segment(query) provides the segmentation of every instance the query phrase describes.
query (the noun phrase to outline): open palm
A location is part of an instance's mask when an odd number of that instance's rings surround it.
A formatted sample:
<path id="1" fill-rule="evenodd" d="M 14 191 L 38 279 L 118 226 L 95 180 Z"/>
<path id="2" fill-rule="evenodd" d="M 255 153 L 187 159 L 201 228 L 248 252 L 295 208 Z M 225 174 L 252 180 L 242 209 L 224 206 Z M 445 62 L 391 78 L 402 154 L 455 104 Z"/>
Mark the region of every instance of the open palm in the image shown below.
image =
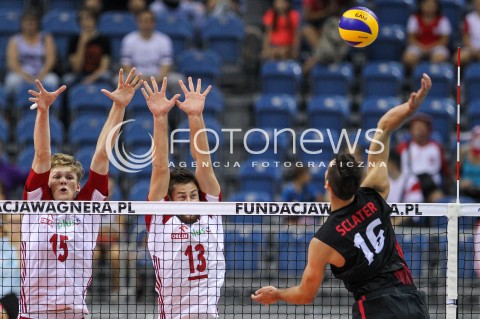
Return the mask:
<path id="1" fill-rule="evenodd" d="M 140 73 L 135 76 L 135 68 L 132 68 L 128 75 L 126 80 L 124 80 L 123 69 L 120 69 L 119 74 L 118 83 L 117 87 L 115 91 L 111 92 L 105 89 L 100 90 L 117 105 L 121 107 L 125 107 L 129 104 L 133 97 L 135 92 L 142 84 L 141 77 Z"/>
<path id="2" fill-rule="evenodd" d="M 158 85 L 154 77 L 151 77 L 151 81 L 153 89 L 150 87 L 147 81 L 143 82 L 145 88 L 142 88 L 141 90 L 144 96 L 148 107 L 151 112 L 154 116 L 166 115 L 171 109 L 173 107 L 180 96 L 180 94 L 175 95 L 171 100 L 166 98 L 167 79 L 168 78 L 164 77 L 160 91 L 158 91 Z"/>
<path id="3" fill-rule="evenodd" d="M 35 82 L 39 91 L 39 92 L 33 90 L 29 90 L 28 93 L 32 95 L 29 99 L 29 101 L 36 103 L 39 110 L 42 111 L 46 111 L 54 102 L 59 95 L 66 90 L 66 86 L 64 85 L 59 88 L 54 92 L 50 92 L 46 91 L 41 82 L 37 79 Z"/>
<path id="4" fill-rule="evenodd" d="M 198 115 L 202 114 L 206 98 L 212 87 L 208 86 L 206 90 L 201 94 L 201 79 L 198 78 L 196 90 L 191 77 L 189 77 L 188 80 L 190 90 L 188 90 L 182 80 L 179 81 L 180 86 L 185 96 L 185 101 L 183 102 L 177 101 L 176 103 L 180 109 L 190 116 L 193 115 Z"/>

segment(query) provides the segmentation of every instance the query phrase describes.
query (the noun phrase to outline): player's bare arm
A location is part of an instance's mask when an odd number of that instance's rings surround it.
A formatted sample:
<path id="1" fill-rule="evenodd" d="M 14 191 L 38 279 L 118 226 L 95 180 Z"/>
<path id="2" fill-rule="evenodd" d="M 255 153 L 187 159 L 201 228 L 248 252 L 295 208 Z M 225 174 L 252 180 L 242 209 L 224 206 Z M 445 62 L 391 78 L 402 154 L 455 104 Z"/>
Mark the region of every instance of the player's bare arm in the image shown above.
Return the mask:
<path id="1" fill-rule="evenodd" d="M 185 101 L 181 102 L 177 100 L 177 106 L 187 114 L 190 128 L 190 144 L 192 155 L 197 162 L 197 166 L 195 174 L 201 190 L 209 195 L 216 196 L 220 195 L 220 186 L 216 178 L 211 161 L 210 150 L 203 117 L 203 111 L 206 98 L 211 89 L 210 85 L 202 94 L 201 89 L 201 80 L 198 79 L 196 89 L 190 76 L 188 79 L 189 90 L 181 80 L 179 82 L 181 88 L 185 96 Z"/>
<path id="2" fill-rule="evenodd" d="M 153 116 L 154 126 L 153 134 L 155 147 L 155 152 L 152 164 L 152 171 L 150 187 L 148 196 L 149 200 L 158 201 L 162 199 L 167 195 L 170 177 L 168 157 L 168 114 L 180 96 L 180 94 L 175 95 L 172 99 L 167 99 L 166 95 L 167 83 L 167 77 L 163 78 L 161 89 L 159 91 L 157 82 L 152 75 L 151 80 L 152 87 L 145 81 L 143 82 L 144 88 L 141 89 L 149 109 Z"/>
<path id="3" fill-rule="evenodd" d="M 53 92 L 46 91 L 41 82 L 37 79 L 35 81 L 38 91 L 30 90 L 27 92 L 32 95 L 28 100 L 37 104 L 37 113 L 34 130 L 34 148 L 35 152 L 32 167 L 35 172 L 39 174 L 44 173 L 50 170 L 51 160 L 50 130 L 49 121 L 49 108 L 55 101 L 60 94 L 66 90 L 65 84 Z"/>
<path id="4" fill-rule="evenodd" d="M 310 242 L 308 254 L 308 262 L 303 274 L 301 283 L 297 286 L 283 289 L 279 289 L 272 286 L 263 287 L 255 292 L 251 297 L 255 301 L 267 305 L 275 303 L 278 301 L 283 301 L 294 304 L 311 304 L 316 296 L 323 280 L 327 263 L 338 263 L 338 257 L 336 261 L 335 251 L 332 248 L 316 238 L 313 238 Z"/>
<path id="5" fill-rule="evenodd" d="M 114 127 L 123 121 L 125 109 L 132 99 L 135 92 L 141 85 L 141 74 L 135 75 L 135 69 L 133 68 L 129 73 L 126 79 L 124 79 L 123 69 L 120 69 L 116 91 L 110 92 L 104 88 L 100 91 L 113 101 L 113 104 L 107 119 L 99 136 L 91 164 L 90 169 L 99 174 L 104 175 L 108 173 L 109 165 L 109 161 L 107 151 L 107 146 L 111 149 L 118 133 L 114 137 L 111 142 L 111 145 L 107 145 L 107 137 Z"/>
<path id="6" fill-rule="evenodd" d="M 408 101 L 393 108 L 383 115 L 379 121 L 377 127 L 377 131 L 374 136 L 374 140 L 378 141 L 378 143 L 374 142 L 370 145 L 368 160 L 369 163 L 375 163 L 375 165 L 369 165 L 367 175 L 362 185 L 364 187 L 370 187 L 376 189 L 385 200 L 388 196 L 389 190 L 389 182 L 387 164 L 389 156 L 390 146 L 390 137 L 393 132 L 401 127 L 405 122 L 420 106 L 426 97 L 432 85 L 432 81 L 427 74 L 423 74 L 420 89 L 416 92 L 411 93 Z"/>

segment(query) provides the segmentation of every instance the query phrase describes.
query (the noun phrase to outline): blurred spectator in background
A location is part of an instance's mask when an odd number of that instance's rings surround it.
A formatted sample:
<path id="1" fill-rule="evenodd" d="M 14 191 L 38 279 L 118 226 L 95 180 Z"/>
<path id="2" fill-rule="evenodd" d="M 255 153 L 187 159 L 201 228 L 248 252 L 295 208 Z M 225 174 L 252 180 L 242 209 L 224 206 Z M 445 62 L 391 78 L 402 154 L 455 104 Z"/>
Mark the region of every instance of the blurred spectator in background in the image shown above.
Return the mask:
<path id="1" fill-rule="evenodd" d="M 0 184 L 3 188 L 3 193 L 6 199 L 12 199 L 12 194 L 17 187 L 24 185 L 26 180 L 28 176 L 28 172 L 20 170 L 21 169 L 17 166 L 8 162 L 8 160 L 4 152 L 4 146 L 2 142 L 0 142 Z"/>
<path id="2" fill-rule="evenodd" d="M 172 72 L 173 56 L 172 40 L 166 35 L 155 30 L 156 18 L 152 11 L 145 10 L 136 16 L 137 21 L 138 31 L 131 32 L 124 37 L 121 47 L 121 63 L 126 73 L 129 72 L 132 67 L 136 67 L 136 72 L 142 74 L 143 79 L 150 80 L 151 76 L 155 77 L 157 82 L 162 82 L 164 77 L 168 77 L 170 89 L 174 90 L 179 88 L 178 80 L 183 78 L 180 74 Z"/>
<path id="3" fill-rule="evenodd" d="M 33 84 L 35 79 L 39 79 L 45 86 L 52 87 L 58 87 L 59 79 L 57 75 L 53 73 L 53 69 L 56 63 L 56 50 L 54 41 L 51 35 L 41 32 L 40 27 L 40 15 L 32 11 L 30 11 L 23 14 L 21 20 L 21 32 L 11 37 L 8 43 L 7 52 L 6 56 L 7 60 L 8 72 L 5 79 L 5 90 L 8 96 L 12 96 L 20 86 L 24 82 Z"/>
<path id="4" fill-rule="evenodd" d="M 427 59 L 434 63 L 438 63 L 447 61 L 449 57 L 449 51 L 448 46 L 449 42 L 449 38 L 452 33 L 452 27 L 447 17 L 443 15 L 439 0 L 417 0 L 417 12 L 410 17 L 407 23 L 408 45 L 404 53 L 403 60 L 404 64 L 411 70 L 417 65 L 420 60 Z"/>
<path id="5" fill-rule="evenodd" d="M 463 46 L 461 52 L 461 64 L 463 65 L 468 63 L 474 60 L 480 60 L 480 0 L 473 0 L 472 2 L 474 10 L 467 14 L 465 18 L 464 23 L 462 35 L 463 35 Z M 454 62 L 456 65 L 456 56 Z"/>
<path id="6" fill-rule="evenodd" d="M 306 166 L 293 168 L 289 177 L 290 182 L 283 188 L 282 193 L 281 200 L 285 202 L 320 202 L 324 199 L 322 195 L 311 183 L 311 175 L 309 170 Z M 290 216 L 285 220 L 289 224 L 314 224 L 314 219 L 305 217 Z"/>
<path id="7" fill-rule="evenodd" d="M 100 16 L 103 10 L 103 4 L 102 0 L 84 0 L 83 5 L 82 7 L 87 10 L 94 12 L 96 16 Z"/>
<path id="8" fill-rule="evenodd" d="M 305 24 L 302 30 L 302 34 L 306 42 L 312 49 L 316 48 L 320 38 L 322 34 L 322 29 L 325 22 L 333 13 L 333 6 L 335 5 L 335 1 L 329 0 L 303 0 L 303 17 Z M 338 32 L 338 20 L 337 22 L 337 34 Z"/>
<path id="9" fill-rule="evenodd" d="M 207 15 L 214 16 L 222 16 L 229 13 L 232 13 L 238 16 L 242 16 L 246 11 L 245 1 L 240 0 L 207 0 L 206 5 L 206 9 Z"/>
<path id="10" fill-rule="evenodd" d="M 146 0 L 128 0 L 127 7 L 128 11 L 136 16 L 137 14 L 146 10 L 147 10 L 147 4 Z"/>
<path id="11" fill-rule="evenodd" d="M 19 304 L 18 297 L 20 294 L 20 272 L 19 253 L 15 245 L 12 244 L 11 237 L 5 225 L 11 218 L 11 216 L 5 215 L 0 217 L 0 318 L 5 319 L 14 319 L 18 317 Z M 5 201 L 5 199 L 0 189 L 0 199 Z"/>
<path id="12" fill-rule="evenodd" d="M 330 1 L 328 12 L 329 10 L 329 16 L 323 19 L 322 24 L 322 29 L 319 35 L 315 40 L 316 41 L 315 45 L 311 46 L 312 55 L 306 60 L 303 66 L 303 72 L 307 75 L 317 63 L 325 64 L 338 63 L 344 60 L 349 50 L 349 46 L 347 44 L 340 36 L 338 29 L 338 21 L 343 12 L 356 4 L 356 0 Z M 313 27 L 306 25 L 303 32 L 304 36 L 309 44 L 311 41 L 307 37 L 313 36 Z M 304 5 L 308 2 L 316 2 L 312 0 L 305 0 Z M 329 2 L 325 0 L 323 2 Z"/>
<path id="13" fill-rule="evenodd" d="M 191 0 L 155 0 L 150 6 L 150 10 L 158 17 L 165 14 L 172 15 L 182 15 L 187 18 L 191 22 L 193 27 L 198 31 L 202 24 L 205 14 L 205 6 L 204 2 L 200 2 Z"/>
<path id="14" fill-rule="evenodd" d="M 461 170 L 460 187 L 462 195 L 469 196 L 473 198 L 478 202 L 480 202 L 480 126 L 475 126 L 472 130 L 471 135 L 471 139 L 467 147 L 463 151 Z"/>
<path id="15" fill-rule="evenodd" d="M 63 79 L 64 84 L 68 86 L 81 82 L 85 84 L 91 84 L 100 81 L 109 81 L 110 73 L 109 74 L 110 58 L 111 52 L 109 39 L 99 34 L 97 28 L 98 16 L 92 11 L 84 9 L 78 12 L 80 28 L 80 34 L 74 37 L 70 40 L 68 52 L 69 56 L 70 66 L 73 73 L 66 74 Z"/>
<path id="16" fill-rule="evenodd" d="M 300 14 L 292 8 L 291 0 L 273 0 L 273 7 L 268 10 L 263 17 L 263 22 L 265 27 L 265 31 L 263 43 L 263 49 L 261 55 L 263 59 L 278 59 L 282 60 L 287 59 L 296 59 L 298 55 L 300 40 L 299 32 L 300 24 Z"/>
<path id="17" fill-rule="evenodd" d="M 432 130 L 432 120 L 430 116 L 426 114 L 418 113 L 411 117 L 409 125 L 409 131 L 411 136 L 411 140 L 398 144 L 398 151 L 401 157 L 401 173 L 415 175 L 419 180 L 423 195 L 426 202 L 434 202 L 444 196 L 442 189 L 442 185 L 450 176 L 444 152 L 440 144 L 433 140 L 431 136 Z"/>

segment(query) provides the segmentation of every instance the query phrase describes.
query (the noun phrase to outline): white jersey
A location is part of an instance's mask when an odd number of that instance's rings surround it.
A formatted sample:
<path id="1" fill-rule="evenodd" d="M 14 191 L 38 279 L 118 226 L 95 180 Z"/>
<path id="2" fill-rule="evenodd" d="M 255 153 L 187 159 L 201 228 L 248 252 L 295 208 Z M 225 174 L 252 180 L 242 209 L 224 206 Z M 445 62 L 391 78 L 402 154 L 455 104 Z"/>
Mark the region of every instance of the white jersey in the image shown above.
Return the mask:
<path id="1" fill-rule="evenodd" d="M 221 216 L 203 216 L 196 222 L 192 224 L 182 223 L 178 217 L 156 215 L 146 217 L 148 233 L 148 245 L 156 273 L 156 290 L 158 294 L 159 319 L 203 319 L 218 318 L 217 304 L 220 297 L 220 290 L 223 285 L 225 276 L 224 240 L 222 220 Z M 220 199 L 209 195 L 204 195 L 205 201 L 217 201 Z"/>
<path id="2" fill-rule="evenodd" d="M 69 319 L 84 318 L 88 312 L 85 301 L 86 292 L 92 280 L 92 267 L 93 251 L 96 244 L 100 223 L 100 215 L 48 214 L 37 215 L 29 214 L 23 216 L 22 225 L 20 316 L 35 319 L 45 318 L 48 311 L 48 318 Z M 23 199 L 35 201 L 44 200 L 53 200 L 48 184 L 49 172 L 38 174 L 31 170 L 24 189 Z M 76 200 L 105 200 L 108 189 L 108 175 L 100 175 L 90 171 L 89 179 L 78 195 Z"/>

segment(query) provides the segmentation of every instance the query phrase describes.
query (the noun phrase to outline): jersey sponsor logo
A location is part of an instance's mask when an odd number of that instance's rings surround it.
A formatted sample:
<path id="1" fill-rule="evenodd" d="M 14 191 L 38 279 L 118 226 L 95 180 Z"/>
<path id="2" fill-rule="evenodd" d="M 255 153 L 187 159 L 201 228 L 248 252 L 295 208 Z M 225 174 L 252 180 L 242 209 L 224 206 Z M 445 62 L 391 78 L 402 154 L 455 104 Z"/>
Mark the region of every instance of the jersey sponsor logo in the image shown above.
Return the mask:
<path id="1" fill-rule="evenodd" d="M 192 236 L 199 236 L 204 234 L 208 234 L 207 235 L 211 232 L 211 230 L 209 226 L 205 228 L 201 228 L 197 230 L 192 230 L 191 233 Z"/>
<path id="2" fill-rule="evenodd" d="M 357 211 L 352 214 L 352 215 L 341 222 L 336 226 L 336 230 L 343 238 L 346 234 L 354 229 L 368 218 L 378 211 L 378 208 L 371 202 L 369 202 Z"/>
<path id="3" fill-rule="evenodd" d="M 42 215 L 40 218 L 40 224 L 45 224 L 53 228 L 54 226 L 53 227 L 54 222 L 54 218 L 52 214 L 47 214 L 49 215 Z"/>
<path id="4" fill-rule="evenodd" d="M 190 229 L 185 225 L 181 225 L 179 228 L 180 232 L 174 233 L 171 234 L 171 239 L 174 240 L 178 240 L 187 239 L 189 238 L 189 234 L 187 231 Z"/>
<path id="5" fill-rule="evenodd" d="M 330 211 L 330 205 L 325 203 L 236 203 L 236 214 L 250 214 L 281 215 L 328 215 Z"/>

